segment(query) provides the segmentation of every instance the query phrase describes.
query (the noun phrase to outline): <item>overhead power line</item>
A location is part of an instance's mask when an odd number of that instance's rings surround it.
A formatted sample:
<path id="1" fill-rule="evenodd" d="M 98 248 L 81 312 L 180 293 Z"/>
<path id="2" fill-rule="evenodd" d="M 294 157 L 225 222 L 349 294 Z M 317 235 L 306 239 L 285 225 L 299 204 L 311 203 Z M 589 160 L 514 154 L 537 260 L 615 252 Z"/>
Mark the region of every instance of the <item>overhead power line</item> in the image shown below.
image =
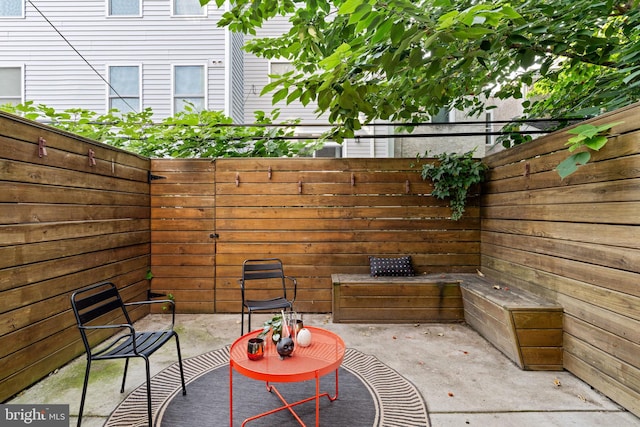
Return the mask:
<path id="1" fill-rule="evenodd" d="M 136 111 L 118 92 L 102 75 L 73 45 L 61 32 L 33 2 L 32 0 L 26 0 L 42 17 L 56 32 L 75 53 L 79 56 L 100 79 L 105 82 L 115 95 L 127 105 L 132 111 Z"/>

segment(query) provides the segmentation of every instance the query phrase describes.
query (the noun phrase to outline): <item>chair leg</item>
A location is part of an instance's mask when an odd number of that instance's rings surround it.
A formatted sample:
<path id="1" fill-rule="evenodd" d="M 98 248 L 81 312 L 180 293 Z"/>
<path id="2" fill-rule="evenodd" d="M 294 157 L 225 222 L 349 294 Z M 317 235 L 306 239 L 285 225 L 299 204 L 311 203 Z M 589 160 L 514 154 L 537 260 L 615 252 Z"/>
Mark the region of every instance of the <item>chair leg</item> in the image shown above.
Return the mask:
<path id="1" fill-rule="evenodd" d="M 241 334 L 240 336 L 244 335 L 244 306 L 243 304 L 241 311 Z"/>
<path id="2" fill-rule="evenodd" d="M 125 365 L 124 370 L 122 383 L 120 393 L 124 393 L 125 387 L 126 377 L 128 369 L 129 359 L 130 358 L 126 358 L 125 361 Z"/>
<path id="3" fill-rule="evenodd" d="M 252 312 L 249 308 L 248 313 L 248 328 L 247 332 L 251 332 L 251 316 Z"/>
<path id="4" fill-rule="evenodd" d="M 91 359 L 87 357 L 87 364 L 85 374 L 81 399 L 78 415 L 77 427 L 81 427 L 82 418 L 87 389 L 88 387 L 88 383 L 91 364 Z"/>
<path id="5" fill-rule="evenodd" d="M 181 379 L 182 390 L 182 394 L 185 395 L 187 394 L 186 389 L 184 375 L 183 363 L 182 360 L 180 347 L 178 335 L 174 333 L 175 341 L 176 339 L 177 352 L 179 364 Z"/>
<path id="6" fill-rule="evenodd" d="M 147 357 L 143 357 L 145 361 L 146 368 L 147 398 L 148 426 L 152 427 L 152 415 L 151 392 L 150 369 L 149 359 Z"/>

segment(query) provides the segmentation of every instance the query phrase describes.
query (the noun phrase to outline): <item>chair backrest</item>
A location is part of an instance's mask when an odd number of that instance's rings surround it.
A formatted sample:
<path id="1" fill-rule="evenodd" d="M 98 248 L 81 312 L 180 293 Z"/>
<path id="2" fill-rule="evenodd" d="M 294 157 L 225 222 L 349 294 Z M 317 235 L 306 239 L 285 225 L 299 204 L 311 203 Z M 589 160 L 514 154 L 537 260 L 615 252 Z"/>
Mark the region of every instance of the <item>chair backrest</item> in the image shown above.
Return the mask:
<path id="1" fill-rule="evenodd" d="M 132 323 L 123 301 L 115 284 L 111 282 L 102 282 L 81 289 L 73 293 L 71 297 L 71 303 L 82 338 L 88 354 L 90 354 L 90 346 L 86 335 L 85 326 L 95 326 L 100 319 L 100 324 L 109 324 L 115 320 L 124 318 L 128 324 Z M 113 311 L 113 315 L 108 315 Z"/>
<path id="2" fill-rule="evenodd" d="M 253 259 L 245 260 L 243 264 L 241 285 L 244 291 L 245 288 L 245 282 L 251 280 L 279 279 L 281 282 L 284 296 L 286 297 L 286 289 L 284 272 L 281 260 L 276 258 L 271 258 L 269 259 Z"/>

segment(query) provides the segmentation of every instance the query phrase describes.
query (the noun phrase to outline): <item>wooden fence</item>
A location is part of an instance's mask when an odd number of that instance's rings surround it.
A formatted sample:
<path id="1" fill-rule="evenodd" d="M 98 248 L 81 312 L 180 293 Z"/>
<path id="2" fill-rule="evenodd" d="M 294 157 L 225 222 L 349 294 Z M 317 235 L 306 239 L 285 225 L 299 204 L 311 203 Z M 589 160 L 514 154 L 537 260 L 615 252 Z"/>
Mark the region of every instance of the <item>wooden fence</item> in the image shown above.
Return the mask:
<path id="1" fill-rule="evenodd" d="M 488 157 L 486 161 L 491 168 L 490 179 L 483 189 L 482 212 L 482 272 L 512 286 L 517 286 L 560 303 L 564 308 L 564 367 L 640 417 L 640 105 L 634 106 L 592 120 L 593 125 L 623 121 L 612 130 L 612 136 L 604 149 L 592 156 L 592 161 L 562 182 L 553 169 L 568 153 L 564 144 L 570 136 L 565 132 L 556 133 L 532 143 Z"/>
<path id="2" fill-rule="evenodd" d="M 172 293 L 180 303 L 181 312 L 240 312 L 240 292 L 237 280 L 240 276 L 242 262 L 248 258 L 278 257 L 283 260 L 286 274 L 297 277 L 300 285 L 295 309 L 305 312 L 331 312 L 331 273 L 368 273 L 368 255 L 385 256 L 411 255 L 419 273 L 454 272 L 475 272 L 479 265 L 480 236 L 478 199 L 473 199 L 463 220 L 454 223 L 447 219 L 450 214 L 448 204 L 430 197 L 431 184 L 422 180 L 412 159 L 219 159 L 214 162 L 201 160 L 187 161 L 153 160 L 151 172 L 161 178 L 152 181 L 152 250 L 153 292 Z"/>
<path id="3" fill-rule="evenodd" d="M 148 160 L 12 116 L 0 112 L 0 367 L 0 402 L 8 398 L 77 356 L 84 351 L 70 306 L 70 294 L 80 287 L 102 280 L 114 280 L 127 300 L 146 299 L 148 284 L 145 278 L 149 264 L 150 238 Z M 147 313 L 138 309 L 133 316 L 139 318 Z"/>

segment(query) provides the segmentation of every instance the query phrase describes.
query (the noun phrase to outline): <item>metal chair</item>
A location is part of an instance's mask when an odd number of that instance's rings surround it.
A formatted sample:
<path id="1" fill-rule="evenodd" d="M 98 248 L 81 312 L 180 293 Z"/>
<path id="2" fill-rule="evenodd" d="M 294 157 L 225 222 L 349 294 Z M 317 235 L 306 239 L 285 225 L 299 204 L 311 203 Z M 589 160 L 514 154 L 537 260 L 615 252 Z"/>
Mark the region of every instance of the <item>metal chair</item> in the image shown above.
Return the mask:
<path id="1" fill-rule="evenodd" d="M 285 309 L 292 310 L 297 291 L 297 282 L 296 278 L 284 275 L 282 263 L 280 259 L 274 258 L 268 259 L 248 259 L 243 262 L 242 273 L 242 277 L 239 281 L 241 289 L 242 298 L 241 329 L 241 335 L 244 335 L 244 323 L 245 307 L 248 312 L 248 331 L 251 331 L 251 314 L 255 311 L 261 311 L 281 309 Z M 265 290 L 270 290 L 271 298 L 265 299 L 249 299 L 248 293 L 261 292 L 265 293 Z M 260 281 L 263 286 L 259 289 L 256 287 L 249 292 L 247 289 L 247 281 Z M 291 300 L 287 299 L 287 280 L 289 280 L 293 289 L 293 297 Z M 273 285 L 269 287 L 270 282 L 277 282 L 274 289 Z"/>
<path id="2" fill-rule="evenodd" d="M 146 368 L 147 404 L 149 427 L 152 423 L 151 390 L 149 356 L 161 347 L 171 338 L 175 336 L 182 386 L 182 394 L 186 394 L 185 380 L 178 336 L 173 329 L 175 318 L 175 305 L 173 301 L 169 300 L 139 301 L 125 304 L 121 298 L 116 286 L 110 282 L 102 282 L 81 289 L 73 293 L 71 297 L 71 303 L 77 323 L 87 354 L 87 363 L 79 412 L 77 426 L 81 426 L 82 417 L 87 389 L 91 364 L 93 360 L 125 359 L 124 373 L 120 393 L 124 392 L 127 371 L 130 358 L 137 357 L 144 359 Z M 148 304 L 159 303 L 170 305 L 172 316 L 170 329 L 161 331 L 139 332 L 135 330 L 126 307 Z M 117 335 L 113 341 L 97 350 L 92 349 L 89 342 L 88 334 L 101 330 L 121 330 L 125 333 Z"/>

